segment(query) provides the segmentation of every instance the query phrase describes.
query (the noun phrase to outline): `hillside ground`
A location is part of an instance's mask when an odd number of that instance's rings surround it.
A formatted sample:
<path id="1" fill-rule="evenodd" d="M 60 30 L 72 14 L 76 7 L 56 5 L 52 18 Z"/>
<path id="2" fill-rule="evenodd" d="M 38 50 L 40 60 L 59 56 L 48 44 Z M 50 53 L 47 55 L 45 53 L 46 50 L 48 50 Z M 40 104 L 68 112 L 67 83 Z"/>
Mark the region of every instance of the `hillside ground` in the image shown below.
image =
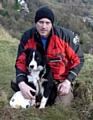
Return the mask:
<path id="1" fill-rule="evenodd" d="M 80 73 L 76 79 L 74 83 L 74 92 L 75 98 L 71 105 L 65 106 L 62 104 L 55 106 L 52 107 L 48 106 L 45 109 L 41 110 L 32 108 L 26 109 L 14 109 L 9 106 L 9 101 L 13 94 L 14 93 L 10 85 L 11 80 L 15 78 L 15 67 L 14 69 L 15 64 L 17 49 L 19 41 L 18 40 L 13 38 L 0 26 L 0 120 L 93 120 L 93 79 L 93 55 L 87 54 L 85 54 L 85 63 Z"/>

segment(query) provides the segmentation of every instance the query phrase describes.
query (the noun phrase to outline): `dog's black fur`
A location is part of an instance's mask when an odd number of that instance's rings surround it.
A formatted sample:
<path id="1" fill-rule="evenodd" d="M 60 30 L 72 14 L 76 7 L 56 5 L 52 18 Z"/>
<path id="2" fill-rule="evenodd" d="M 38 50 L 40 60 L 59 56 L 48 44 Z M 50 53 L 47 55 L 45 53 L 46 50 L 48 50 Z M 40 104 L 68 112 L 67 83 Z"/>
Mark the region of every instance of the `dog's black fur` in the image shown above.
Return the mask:
<path id="1" fill-rule="evenodd" d="M 55 99 L 57 95 L 57 89 L 55 83 L 53 82 L 54 80 L 53 81 L 53 76 L 49 65 L 48 64 L 47 59 L 46 59 L 44 50 L 38 45 L 37 44 L 36 50 L 30 48 L 25 50 L 24 53 L 25 51 L 26 57 L 26 64 L 28 68 L 29 64 L 30 60 L 31 62 L 32 57 L 32 53 L 35 52 L 36 54 L 35 58 L 37 62 L 37 64 L 43 66 L 44 67 L 43 70 L 41 70 L 39 74 L 39 78 L 43 79 L 45 79 L 48 80 L 43 82 L 44 92 L 42 97 L 41 95 L 41 99 L 44 95 L 45 98 L 48 98 L 46 105 L 54 105 Z M 31 83 L 27 82 L 28 85 L 35 89 L 36 89 L 34 85 L 32 84 L 34 83 Z M 38 100 L 35 101 L 39 101 L 38 97 L 39 96 L 36 97 Z M 31 92 L 32 95 L 36 95 L 35 94 Z M 44 74 L 44 75 L 43 78 L 40 77 L 43 75 Z M 45 74 L 44 72 L 46 70 Z"/>

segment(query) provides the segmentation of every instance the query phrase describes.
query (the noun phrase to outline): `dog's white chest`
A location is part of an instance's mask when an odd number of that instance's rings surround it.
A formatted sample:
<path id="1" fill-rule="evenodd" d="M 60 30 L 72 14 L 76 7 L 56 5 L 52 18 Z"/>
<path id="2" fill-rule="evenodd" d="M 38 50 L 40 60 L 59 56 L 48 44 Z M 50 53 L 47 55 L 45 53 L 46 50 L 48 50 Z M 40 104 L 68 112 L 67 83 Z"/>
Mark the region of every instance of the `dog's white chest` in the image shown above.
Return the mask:
<path id="1" fill-rule="evenodd" d="M 33 71 L 29 74 L 31 75 L 27 75 L 28 81 L 29 82 L 31 82 L 35 84 L 37 81 L 38 79 L 39 81 L 39 71 L 37 72 Z"/>

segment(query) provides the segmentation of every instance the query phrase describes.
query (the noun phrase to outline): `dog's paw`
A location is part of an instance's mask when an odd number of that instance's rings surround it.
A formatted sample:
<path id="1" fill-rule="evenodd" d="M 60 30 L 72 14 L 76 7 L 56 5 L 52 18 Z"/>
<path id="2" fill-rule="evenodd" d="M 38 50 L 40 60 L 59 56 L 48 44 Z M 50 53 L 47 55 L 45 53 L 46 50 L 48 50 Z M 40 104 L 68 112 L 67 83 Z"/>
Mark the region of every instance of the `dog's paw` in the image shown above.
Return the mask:
<path id="1" fill-rule="evenodd" d="M 39 109 L 41 109 L 45 108 L 47 101 L 48 98 L 43 97 L 41 101 Z"/>
<path id="2" fill-rule="evenodd" d="M 42 106 L 44 107 L 39 107 L 39 109 L 44 109 L 46 107 Z"/>
<path id="3" fill-rule="evenodd" d="M 30 105 L 33 106 L 34 106 L 35 102 L 35 98 L 34 100 L 32 100 Z"/>

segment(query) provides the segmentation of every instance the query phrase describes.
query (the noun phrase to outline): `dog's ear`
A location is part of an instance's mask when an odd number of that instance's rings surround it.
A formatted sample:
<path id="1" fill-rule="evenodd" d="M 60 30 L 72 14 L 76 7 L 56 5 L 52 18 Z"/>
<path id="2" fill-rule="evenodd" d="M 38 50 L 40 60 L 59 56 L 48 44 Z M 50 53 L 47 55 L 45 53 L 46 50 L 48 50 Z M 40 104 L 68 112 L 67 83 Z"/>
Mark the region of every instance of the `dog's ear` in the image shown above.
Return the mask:
<path id="1" fill-rule="evenodd" d="M 45 51 L 44 51 L 43 47 L 42 47 L 38 44 L 36 44 L 36 50 L 42 54 L 43 55 L 45 55 Z"/>
<path id="2" fill-rule="evenodd" d="M 24 52 L 27 56 L 28 53 L 29 55 L 32 50 L 31 48 L 30 48 L 28 48 L 24 50 Z"/>
<path id="3" fill-rule="evenodd" d="M 26 60 L 27 60 L 30 54 L 33 50 L 34 49 L 28 48 L 24 50 L 24 52 L 26 55 Z"/>

